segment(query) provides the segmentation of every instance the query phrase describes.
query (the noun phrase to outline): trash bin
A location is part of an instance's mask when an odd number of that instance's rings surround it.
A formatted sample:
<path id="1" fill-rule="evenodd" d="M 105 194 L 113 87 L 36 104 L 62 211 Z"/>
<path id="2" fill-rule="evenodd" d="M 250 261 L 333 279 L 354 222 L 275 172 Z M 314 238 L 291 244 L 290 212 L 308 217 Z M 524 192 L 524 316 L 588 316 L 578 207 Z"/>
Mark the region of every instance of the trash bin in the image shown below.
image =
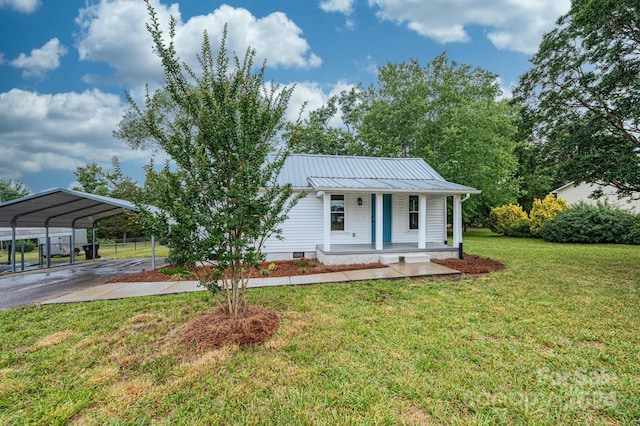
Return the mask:
<path id="1" fill-rule="evenodd" d="M 88 259 L 94 259 L 93 246 L 92 244 L 88 244 L 82 246 L 85 253 L 85 258 Z M 99 244 L 95 244 L 95 258 L 99 257 Z"/>

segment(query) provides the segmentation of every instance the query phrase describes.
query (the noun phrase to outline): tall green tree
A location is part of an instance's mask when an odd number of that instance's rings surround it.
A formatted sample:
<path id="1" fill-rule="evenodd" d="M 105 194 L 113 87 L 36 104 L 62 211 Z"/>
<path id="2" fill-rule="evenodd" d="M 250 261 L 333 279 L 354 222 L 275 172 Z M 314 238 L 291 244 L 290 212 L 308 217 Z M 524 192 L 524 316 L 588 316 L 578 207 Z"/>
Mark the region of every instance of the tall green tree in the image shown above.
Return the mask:
<path id="1" fill-rule="evenodd" d="M 532 137 L 542 142 L 549 156 L 555 159 L 562 178 L 566 181 L 606 183 L 618 188 L 620 195 L 629 195 L 633 192 L 640 192 L 640 143 L 638 137 L 640 129 L 640 5 L 637 0 L 573 0 L 570 11 L 558 20 L 554 29 L 545 35 L 537 53 L 532 57 L 532 68 L 521 76 L 515 95 L 524 104 L 523 115 L 526 123 L 532 130 Z"/>
<path id="2" fill-rule="evenodd" d="M 10 179 L 0 179 L 0 203 L 8 201 L 15 199 L 21 198 L 30 194 L 31 192 L 29 188 L 21 182 L 16 180 Z"/>
<path id="3" fill-rule="evenodd" d="M 112 171 L 107 170 L 95 163 L 90 163 L 85 166 L 78 167 L 74 173 L 78 183 L 71 188 L 77 191 L 116 198 L 130 201 L 147 199 L 144 196 L 144 190 L 131 178 L 123 174 L 118 157 L 113 156 L 112 161 Z M 96 230 L 98 238 L 121 239 L 126 241 L 127 237 L 139 237 L 144 235 L 136 213 L 125 211 L 123 214 L 99 221 Z"/>
<path id="4" fill-rule="evenodd" d="M 276 137 L 283 128 L 285 113 L 293 89 L 283 89 L 273 83 L 264 85 L 265 66 L 253 74 L 254 50 L 248 49 L 242 61 L 234 54 L 232 63 L 227 56 L 226 43 L 227 31 L 225 26 L 218 54 L 214 55 L 205 31 L 198 60 L 202 71 L 197 73 L 179 60 L 174 47 L 175 19 L 171 19 L 168 40 L 166 44 L 156 13 L 147 0 L 150 20 L 147 27 L 153 39 L 154 50 L 162 61 L 165 77 L 163 90 L 170 98 L 176 114 L 164 114 L 155 106 L 153 95 L 147 94 L 144 109 L 129 96 L 133 118 L 144 128 L 142 134 L 150 136 L 156 145 L 165 151 L 171 159 L 160 171 L 151 166 L 147 168 L 147 184 L 159 201 L 160 211 L 153 212 L 140 205 L 148 227 L 168 241 L 172 258 L 180 263 L 206 265 L 198 275 L 202 285 L 215 294 L 222 294 L 221 304 L 228 314 L 235 317 L 242 316 L 246 313 L 245 291 L 251 268 L 261 260 L 261 247 L 267 237 L 281 232 L 278 227 L 299 197 L 294 195 L 290 185 L 278 185 L 277 178 L 287 156 L 286 150 L 278 150 Z"/>
<path id="5" fill-rule="evenodd" d="M 464 216 L 466 222 L 481 222 L 487 217 L 491 207 L 514 202 L 519 194 L 519 181 L 515 176 L 517 169 L 517 158 L 514 153 L 516 138 L 517 108 L 498 99 L 501 94 L 496 75 L 481 69 L 458 64 L 442 54 L 423 67 L 417 59 L 399 64 L 388 63 L 379 70 L 377 83 L 331 99 L 327 106 L 311 113 L 295 138 L 289 137 L 288 142 L 295 151 L 334 154 L 347 154 L 392 157 L 422 157 L 448 180 L 478 188 L 484 192 L 479 196 L 475 196 L 465 203 Z M 326 124 L 331 120 L 330 114 L 338 111 L 345 126 L 337 131 Z M 336 132 L 345 143 L 324 143 L 324 139 L 332 141 Z"/>

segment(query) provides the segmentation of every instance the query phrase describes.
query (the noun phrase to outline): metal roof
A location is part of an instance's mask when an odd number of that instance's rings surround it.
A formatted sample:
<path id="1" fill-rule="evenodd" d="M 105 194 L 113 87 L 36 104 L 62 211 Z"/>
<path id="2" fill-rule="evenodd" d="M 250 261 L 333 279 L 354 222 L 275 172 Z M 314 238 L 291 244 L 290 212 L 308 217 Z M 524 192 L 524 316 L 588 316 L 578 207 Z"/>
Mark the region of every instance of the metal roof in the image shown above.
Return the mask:
<path id="1" fill-rule="evenodd" d="M 337 178 L 320 178 L 310 177 L 309 182 L 314 189 L 319 191 L 323 190 L 327 191 L 332 190 L 351 190 L 356 191 L 379 190 L 397 192 L 428 193 L 480 193 L 480 191 L 470 187 L 449 182 L 443 180 L 395 179 L 359 179 Z"/>
<path id="2" fill-rule="evenodd" d="M 447 181 L 421 158 L 390 158 L 326 155 L 300 154 L 292 154 L 287 159 L 279 176 L 278 183 L 283 184 L 291 183 L 294 188 L 312 188 L 316 190 L 358 190 L 362 191 L 385 190 L 400 192 L 407 192 L 468 193 L 480 193 L 476 189 Z"/>
<path id="3" fill-rule="evenodd" d="M 123 213 L 126 209 L 137 213 L 138 209 L 133 204 L 127 201 L 108 197 L 74 191 L 60 188 L 56 188 L 0 204 L 0 227 L 46 227 L 91 228 L 100 220 Z"/>

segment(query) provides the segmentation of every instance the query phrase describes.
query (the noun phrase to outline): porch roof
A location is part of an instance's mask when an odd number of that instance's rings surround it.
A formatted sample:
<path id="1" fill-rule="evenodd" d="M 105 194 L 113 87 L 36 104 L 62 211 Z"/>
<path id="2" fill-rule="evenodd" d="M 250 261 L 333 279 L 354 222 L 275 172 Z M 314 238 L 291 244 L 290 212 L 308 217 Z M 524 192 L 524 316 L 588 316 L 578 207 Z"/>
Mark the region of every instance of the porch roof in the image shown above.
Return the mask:
<path id="1" fill-rule="evenodd" d="M 398 192 L 421 193 L 454 194 L 480 193 L 480 191 L 474 188 L 442 180 L 426 179 L 400 179 L 378 178 L 339 178 L 317 177 L 309 177 L 308 182 L 316 191 L 349 191 L 368 192 L 387 191 Z"/>
<path id="2" fill-rule="evenodd" d="M 394 192 L 450 194 L 481 193 L 479 190 L 447 181 L 421 158 L 391 158 L 348 156 L 303 154 L 292 154 L 287 158 L 278 178 L 278 184 L 291 184 L 294 188 L 306 190 L 313 187 L 316 191 L 371 192 L 387 191 Z"/>

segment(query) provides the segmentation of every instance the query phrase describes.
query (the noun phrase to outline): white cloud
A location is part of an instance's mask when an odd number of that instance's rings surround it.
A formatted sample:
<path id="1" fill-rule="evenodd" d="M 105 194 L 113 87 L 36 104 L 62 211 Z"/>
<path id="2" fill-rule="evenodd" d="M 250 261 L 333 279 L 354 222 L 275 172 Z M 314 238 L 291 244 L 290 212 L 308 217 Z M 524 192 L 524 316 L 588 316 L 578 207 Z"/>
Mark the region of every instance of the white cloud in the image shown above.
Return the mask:
<path id="1" fill-rule="evenodd" d="M 325 91 L 317 82 L 299 82 L 295 84 L 295 88 L 290 100 L 288 110 L 286 116 L 287 120 L 294 121 L 298 118 L 298 114 L 302 105 L 306 102 L 305 109 L 301 118 L 308 118 L 309 112 L 317 109 L 325 105 L 331 96 L 339 95 L 342 91 L 349 90 L 355 86 L 344 81 L 338 81 L 335 85 L 328 87 L 329 91 Z M 330 125 L 337 127 L 343 126 L 338 116 L 330 122 Z"/>
<path id="2" fill-rule="evenodd" d="M 49 71 L 60 67 L 60 57 L 67 53 L 67 48 L 61 44 L 57 38 L 53 38 L 40 48 L 32 50 L 30 56 L 22 53 L 10 63 L 13 67 L 23 69 L 22 77 L 42 77 Z"/>
<path id="3" fill-rule="evenodd" d="M 40 5 L 40 0 L 0 0 L 0 8 L 4 7 L 8 7 L 13 9 L 19 12 L 26 13 L 33 13 Z"/>
<path id="4" fill-rule="evenodd" d="M 543 34 L 552 29 L 556 20 L 570 9 L 570 0 L 546 0 L 534 1 L 512 0 L 460 0 L 416 2 L 412 0 L 369 0 L 369 5 L 377 10 L 376 14 L 380 19 L 389 20 L 399 24 L 406 24 L 408 28 L 439 43 L 460 42 L 469 42 L 469 36 L 465 29 L 470 24 L 490 28 L 487 36 L 497 48 L 517 51 L 530 54 L 536 51 Z"/>
<path id="5" fill-rule="evenodd" d="M 108 166 L 112 157 L 116 155 L 123 161 L 134 159 L 148 158 L 149 154 L 131 150 L 123 142 L 113 138 L 112 133 L 120 120 L 125 108 L 119 96 L 95 90 L 78 93 L 42 94 L 12 88 L 9 92 L 0 93 L 0 171 L 0 178 L 19 178 L 23 173 L 59 170 L 73 170 L 77 167 L 92 162 Z"/>
<path id="6" fill-rule="evenodd" d="M 354 0 L 325 0 L 320 3 L 320 7 L 323 11 L 328 12 L 338 12 L 347 15 L 351 14 L 353 10 L 353 6 Z"/>
<path id="7" fill-rule="evenodd" d="M 228 24 L 227 50 L 235 52 L 242 58 L 249 45 L 256 50 L 255 64 L 259 67 L 266 58 L 268 68 L 287 67 L 310 68 L 319 66 L 322 62 L 318 56 L 312 53 L 306 40 L 301 38 L 302 30 L 282 12 L 275 12 L 261 18 L 254 17 L 248 10 L 223 5 L 207 15 L 194 16 L 184 23 L 177 4 L 167 7 L 154 0 L 153 5 L 166 32 L 171 14 L 176 20 L 176 48 L 179 56 L 192 66 L 196 66 L 195 55 L 200 51 L 203 31 L 208 31 L 212 48 L 216 51 L 224 24 Z M 116 70 L 115 79 L 133 84 L 148 83 L 152 84 L 162 81 L 162 71 L 158 58 L 153 54 L 151 37 L 144 24 L 150 21 L 144 3 L 137 0 L 103 0 L 82 10 L 75 22 L 81 27 L 78 36 L 78 48 L 80 59 L 106 62 Z M 104 76 L 85 76 L 85 82 L 99 82 Z M 114 35 L 126 35 L 126 44 L 122 38 Z"/>

